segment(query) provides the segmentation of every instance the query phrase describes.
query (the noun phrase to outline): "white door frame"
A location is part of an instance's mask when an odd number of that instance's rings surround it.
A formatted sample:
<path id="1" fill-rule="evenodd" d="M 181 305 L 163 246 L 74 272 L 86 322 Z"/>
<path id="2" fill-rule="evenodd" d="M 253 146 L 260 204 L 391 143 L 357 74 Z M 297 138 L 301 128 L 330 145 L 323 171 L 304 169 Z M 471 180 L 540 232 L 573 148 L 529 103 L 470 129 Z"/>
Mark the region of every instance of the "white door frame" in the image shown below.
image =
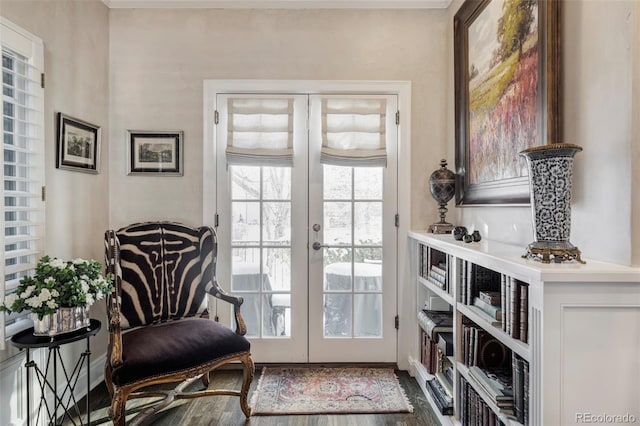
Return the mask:
<path id="1" fill-rule="evenodd" d="M 216 107 L 216 93 L 277 93 L 328 94 L 334 93 L 355 94 L 386 93 L 398 95 L 398 109 L 402 115 L 398 129 L 398 212 L 399 216 L 397 258 L 397 304 L 406 299 L 406 294 L 411 289 L 405 287 L 410 275 L 407 269 L 408 244 L 406 242 L 410 222 L 411 162 L 410 150 L 411 114 L 411 82 L 407 81 L 287 80 L 205 80 L 203 86 L 203 211 L 203 224 L 215 227 L 215 214 L 217 210 L 216 181 L 216 134 L 213 118 Z M 398 308 L 400 319 L 400 327 L 397 344 L 398 352 L 397 360 L 399 368 L 408 369 L 408 357 L 411 346 L 402 343 L 415 340 L 408 326 L 411 322 L 408 316 L 416 314 L 407 308 L 404 312 Z M 229 316 L 229 304 L 216 304 L 212 311 L 224 322 Z"/>

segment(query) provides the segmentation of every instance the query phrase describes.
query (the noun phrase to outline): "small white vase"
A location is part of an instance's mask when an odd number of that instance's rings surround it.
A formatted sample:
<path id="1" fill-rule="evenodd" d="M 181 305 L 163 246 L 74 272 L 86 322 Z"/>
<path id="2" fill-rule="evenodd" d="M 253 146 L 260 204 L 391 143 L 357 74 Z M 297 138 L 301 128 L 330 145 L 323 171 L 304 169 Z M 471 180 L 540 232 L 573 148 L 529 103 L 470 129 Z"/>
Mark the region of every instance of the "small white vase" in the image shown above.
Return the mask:
<path id="1" fill-rule="evenodd" d="M 90 326 L 89 307 L 60 307 L 55 313 L 46 315 L 40 320 L 37 314 L 32 314 L 34 326 L 34 330 L 33 334 L 37 336 L 53 336 L 78 330 Z"/>

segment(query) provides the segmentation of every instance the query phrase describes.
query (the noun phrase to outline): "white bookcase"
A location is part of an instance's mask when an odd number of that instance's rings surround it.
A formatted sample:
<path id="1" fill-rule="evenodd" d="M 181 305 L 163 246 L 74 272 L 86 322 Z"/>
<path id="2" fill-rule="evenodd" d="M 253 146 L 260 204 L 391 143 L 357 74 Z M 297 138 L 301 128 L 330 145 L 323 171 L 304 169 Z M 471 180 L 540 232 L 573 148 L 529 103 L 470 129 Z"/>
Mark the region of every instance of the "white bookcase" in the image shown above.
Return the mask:
<path id="1" fill-rule="evenodd" d="M 421 362 L 421 334 L 416 315 L 427 301 L 438 295 L 453 311 L 454 325 L 454 385 L 454 416 L 438 416 L 443 425 L 461 424 L 461 377 L 467 381 L 502 422 L 508 425 L 519 425 L 515 418 L 502 414 L 470 374 L 462 359 L 463 345 L 463 322 L 471 321 L 501 342 L 513 353 L 528 363 L 528 425 L 566 425 L 592 423 L 640 423 L 640 269 L 586 259 L 586 264 L 572 263 L 543 263 L 521 258 L 526 248 L 485 240 L 469 243 L 455 241 L 451 235 L 439 235 L 422 232 L 409 232 L 411 280 L 416 285 L 415 328 L 415 345 L 409 360 L 414 375 L 431 405 L 436 406 L 426 387 L 426 380 L 433 379 Z M 462 274 L 465 263 L 479 266 L 519 281 L 527 286 L 528 297 L 526 342 L 512 337 L 499 326 L 493 325 L 475 309 L 461 302 L 463 279 Z M 421 276 L 421 254 L 424 247 L 447 256 L 449 291 Z"/>

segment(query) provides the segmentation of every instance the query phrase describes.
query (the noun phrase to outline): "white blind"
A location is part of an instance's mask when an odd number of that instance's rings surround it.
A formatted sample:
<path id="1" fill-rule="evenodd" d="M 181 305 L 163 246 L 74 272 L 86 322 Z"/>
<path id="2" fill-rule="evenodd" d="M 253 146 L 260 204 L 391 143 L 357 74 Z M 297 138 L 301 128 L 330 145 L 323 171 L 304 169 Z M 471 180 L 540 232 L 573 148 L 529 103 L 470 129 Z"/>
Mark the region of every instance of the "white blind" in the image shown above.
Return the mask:
<path id="1" fill-rule="evenodd" d="M 293 98 L 228 98 L 228 105 L 227 142 L 226 155 L 228 164 L 268 166 L 292 166 L 293 162 Z"/>
<path id="2" fill-rule="evenodd" d="M 321 162 L 327 164 L 350 166 L 386 166 L 387 155 L 386 150 L 386 99 L 360 98 L 323 98 L 322 103 L 322 139 Z"/>
<path id="3" fill-rule="evenodd" d="M 44 211 L 41 196 L 44 172 L 43 113 L 44 102 L 40 79 L 42 71 L 42 42 L 4 19 L 1 22 L 2 36 L 2 87 L 3 120 L 0 129 L 3 135 L 3 196 L 2 203 L 3 213 L 0 219 L 0 226 L 4 231 L 0 236 L 3 260 L 0 266 L 0 294 L 3 298 L 15 291 L 20 279 L 34 269 L 40 252 L 44 230 Z M 27 318 L 28 312 L 0 315 L 0 345 L 4 349 L 5 340 L 18 331 L 32 325 Z"/>

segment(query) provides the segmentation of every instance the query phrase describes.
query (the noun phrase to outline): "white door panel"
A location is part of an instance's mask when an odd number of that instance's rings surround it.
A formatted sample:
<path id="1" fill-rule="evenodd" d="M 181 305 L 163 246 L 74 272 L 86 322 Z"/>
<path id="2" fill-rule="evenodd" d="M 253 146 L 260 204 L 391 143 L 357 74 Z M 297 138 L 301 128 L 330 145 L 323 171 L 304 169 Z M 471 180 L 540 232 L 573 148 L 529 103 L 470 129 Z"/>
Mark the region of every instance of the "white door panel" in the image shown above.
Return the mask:
<path id="1" fill-rule="evenodd" d="M 310 128 L 309 171 L 310 181 L 309 212 L 310 236 L 309 270 L 309 362 L 396 362 L 396 332 L 394 323 L 396 312 L 396 252 L 397 236 L 395 224 L 396 205 L 396 163 L 397 129 L 395 125 L 386 125 L 387 167 L 354 167 L 320 164 L 321 133 L 321 99 L 328 96 L 310 96 Z M 386 117 L 394 117 L 397 110 L 397 96 L 388 95 Z M 348 96 L 335 95 L 341 99 Z"/>
<path id="2" fill-rule="evenodd" d="M 225 159 L 226 142 L 217 145 L 218 171 L 218 234 L 220 245 L 218 263 L 218 276 L 225 289 L 233 294 L 245 298 L 241 311 L 248 327 L 247 337 L 251 340 L 254 359 L 259 362 L 307 362 L 307 282 L 306 233 L 294 230 L 306 229 L 307 207 L 307 158 L 306 125 L 308 112 L 306 95 L 234 95 L 217 95 L 217 109 L 219 113 L 219 123 L 216 129 L 218 141 L 226 141 L 228 130 L 227 99 L 232 98 L 281 97 L 294 99 L 292 132 L 294 144 L 293 167 L 265 166 L 227 165 Z"/>

